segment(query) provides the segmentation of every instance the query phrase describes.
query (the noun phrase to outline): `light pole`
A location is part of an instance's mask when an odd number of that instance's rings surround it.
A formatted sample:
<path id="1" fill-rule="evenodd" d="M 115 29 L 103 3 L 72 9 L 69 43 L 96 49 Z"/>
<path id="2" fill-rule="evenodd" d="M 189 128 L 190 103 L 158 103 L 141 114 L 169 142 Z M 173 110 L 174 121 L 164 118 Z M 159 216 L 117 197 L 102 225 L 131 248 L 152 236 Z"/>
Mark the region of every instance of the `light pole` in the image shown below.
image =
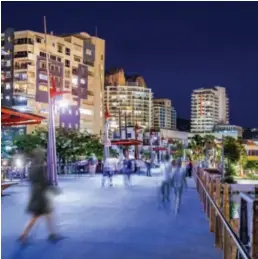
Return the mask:
<path id="1" fill-rule="evenodd" d="M 104 133 L 104 162 L 104 164 L 106 160 L 109 156 L 109 149 L 110 145 L 109 134 L 109 122 L 110 114 L 109 114 L 107 106 L 106 107 L 105 116 Z"/>
<path id="2" fill-rule="evenodd" d="M 48 121 L 48 134 L 47 155 L 47 165 L 48 181 L 50 185 L 56 186 L 58 185 L 57 178 L 57 165 L 56 146 L 55 125 L 55 113 L 54 111 L 55 97 L 62 94 L 69 93 L 68 91 L 58 91 L 56 90 L 54 78 L 50 78 L 52 79 L 52 87 L 51 89 L 50 82 L 49 65 L 47 46 L 47 31 L 46 18 L 44 15 L 44 26 L 45 40 L 46 62 L 47 81 L 48 87 L 48 105 L 49 111 L 48 116 L 49 114 Z"/>
<path id="3" fill-rule="evenodd" d="M 224 180 L 225 172 L 225 168 L 223 167 L 225 167 L 224 163 L 225 163 L 224 159 L 225 161 L 224 152 L 224 135 L 222 135 L 222 149 L 221 153 L 222 151 L 221 156 L 221 165 L 222 173 L 222 177 Z"/>

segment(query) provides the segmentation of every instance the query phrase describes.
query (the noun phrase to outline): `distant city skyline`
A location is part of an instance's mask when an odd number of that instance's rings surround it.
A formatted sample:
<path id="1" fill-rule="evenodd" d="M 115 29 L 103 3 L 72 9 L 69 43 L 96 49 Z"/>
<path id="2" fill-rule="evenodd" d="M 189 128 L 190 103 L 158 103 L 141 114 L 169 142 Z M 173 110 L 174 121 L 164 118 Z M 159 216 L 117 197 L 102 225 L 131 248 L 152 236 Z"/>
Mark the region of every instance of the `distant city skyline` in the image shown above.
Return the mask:
<path id="1" fill-rule="evenodd" d="M 258 23 L 258 2 L 174 2 L 161 3 L 153 2 L 102 3 L 70 2 L 59 3 L 27 2 L 22 3 L 14 2 L 2 2 L 2 31 L 8 27 L 12 27 L 16 30 L 30 30 L 43 31 L 43 16 L 47 15 L 48 29 L 56 34 L 73 32 L 86 31 L 94 35 L 96 31 L 99 37 L 106 41 L 106 70 L 112 67 L 120 67 L 126 70 L 130 74 L 139 74 L 145 79 L 147 86 L 151 88 L 155 98 L 167 98 L 171 99 L 177 111 L 178 117 L 190 119 L 191 94 L 193 90 L 201 87 L 208 88 L 218 85 L 226 87 L 230 103 L 230 123 L 246 127 L 258 127 L 258 103 L 257 99 L 258 91 L 258 35 L 256 31 Z M 117 15 L 113 14 L 115 9 Z"/>

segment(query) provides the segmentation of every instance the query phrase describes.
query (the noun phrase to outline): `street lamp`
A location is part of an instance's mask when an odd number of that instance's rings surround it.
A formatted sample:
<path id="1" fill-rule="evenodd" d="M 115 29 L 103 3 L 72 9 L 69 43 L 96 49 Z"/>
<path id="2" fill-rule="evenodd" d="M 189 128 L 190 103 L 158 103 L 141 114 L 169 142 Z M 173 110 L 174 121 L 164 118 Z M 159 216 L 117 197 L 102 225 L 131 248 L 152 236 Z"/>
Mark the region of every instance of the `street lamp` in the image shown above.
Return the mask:
<path id="1" fill-rule="evenodd" d="M 48 87 L 48 105 L 49 111 L 48 116 L 49 114 L 48 121 L 48 134 L 47 155 L 47 163 L 48 181 L 50 185 L 56 186 L 58 185 L 57 180 L 57 167 L 56 146 L 55 125 L 55 115 L 54 111 L 55 103 L 55 97 L 66 93 L 70 93 L 67 91 L 57 91 L 57 90 L 55 86 L 55 82 L 53 77 L 51 78 L 52 84 L 52 88 L 50 85 L 49 63 L 49 57 L 47 49 L 47 34 L 46 17 L 44 17 L 44 24 L 45 40 L 46 62 L 47 79 Z"/>

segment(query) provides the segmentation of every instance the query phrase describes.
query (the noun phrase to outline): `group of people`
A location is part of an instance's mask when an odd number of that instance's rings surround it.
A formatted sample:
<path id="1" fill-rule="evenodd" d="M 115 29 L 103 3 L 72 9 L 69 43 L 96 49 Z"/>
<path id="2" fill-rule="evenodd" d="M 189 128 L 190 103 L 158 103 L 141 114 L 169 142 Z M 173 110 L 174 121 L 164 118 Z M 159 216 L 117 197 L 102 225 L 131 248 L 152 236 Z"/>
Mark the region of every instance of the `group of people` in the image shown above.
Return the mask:
<path id="1" fill-rule="evenodd" d="M 105 162 L 104 160 L 103 172 L 102 183 L 102 188 L 103 186 L 104 188 L 107 177 L 109 180 L 109 185 L 112 186 L 113 186 L 113 175 L 117 172 L 121 170 L 122 170 L 124 177 L 124 185 L 126 186 L 130 186 L 131 184 L 131 175 L 133 174 L 134 170 L 134 166 L 132 161 L 129 157 L 129 152 L 128 150 L 124 150 L 124 159 L 122 163 L 122 169 L 120 164 L 119 166 L 119 161 L 117 158 L 111 157 L 106 158 Z"/>
<path id="2" fill-rule="evenodd" d="M 52 218 L 52 210 L 51 201 L 49 198 L 49 193 L 56 194 L 58 191 L 49 184 L 46 176 L 46 151 L 40 148 L 36 148 L 32 153 L 30 161 L 30 166 L 28 172 L 29 179 L 31 183 L 31 193 L 28 205 L 27 210 L 32 216 L 18 240 L 22 242 L 26 240 L 32 228 L 40 217 L 44 216 L 50 233 L 49 239 L 53 241 L 59 240 L 60 238 L 54 226 Z M 168 154 L 161 166 L 164 175 L 161 187 L 162 198 L 163 202 L 170 201 L 170 190 L 172 186 L 174 189 L 175 196 L 176 214 L 179 210 L 183 191 L 187 186 L 186 179 L 186 171 L 184 167 L 182 167 L 182 162 L 180 159 L 171 162 Z M 134 171 L 133 161 L 129 157 L 129 151 L 124 149 L 124 159 L 122 163 L 122 169 L 124 177 L 124 182 L 125 186 L 131 186 L 131 176 Z M 104 187 L 106 178 L 109 178 L 111 187 L 113 174 L 118 170 L 118 161 L 114 158 L 107 158 L 104 163 L 102 183 Z M 94 160 L 91 165 L 95 165 Z"/>
<path id="3" fill-rule="evenodd" d="M 177 214 L 179 211 L 181 203 L 182 197 L 183 192 L 186 187 L 187 189 L 187 182 L 186 180 L 187 176 L 191 176 L 189 172 L 192 172 L 192 164 L 189 163 L 188 167 L 182 166 L 182 160 L 180 159 L 174 160 L 171 162 L 170 156 L 166 154 L 164 161 L 161 166 L 163 174 L 163 177 L 161 185 L 161 189 L 162 201 L 163 203 L 168 202 L 170 202 L 170 192 L 171 188 L 174 189 L 174 197 L 175 213 Z"/>

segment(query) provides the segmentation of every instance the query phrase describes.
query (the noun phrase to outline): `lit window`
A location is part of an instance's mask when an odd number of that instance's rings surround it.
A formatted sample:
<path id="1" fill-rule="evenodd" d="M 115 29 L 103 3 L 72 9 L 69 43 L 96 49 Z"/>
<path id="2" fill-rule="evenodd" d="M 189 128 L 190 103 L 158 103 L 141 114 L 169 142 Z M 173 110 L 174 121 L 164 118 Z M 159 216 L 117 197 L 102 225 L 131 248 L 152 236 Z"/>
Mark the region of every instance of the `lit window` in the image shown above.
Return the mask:
<path id="1" fill-rule="evenodd" d="M 81 84 L 85 84 L 85 79 L 81 78 L 80 81 Z"/>
<path id="2" fill-rule="evenodd" d="M 80 113 L 82 114 L 89 115 L 93 115 L 93 111 L 92 110 L 80 108 Z"/>
<path id="3" fill-rule="evenodd" d="M 79 114 L 78 110 L 77 109 L 75 113 L 77 117 Z"/>
<path id="4" fill-rule="evenodd" d="M 76 85 L 77 85 L 78 81 L 78 78 L 77 77 L 73 77 L 72 79 L 72 83 Z"/>
<path id="5" fill-rule="evenodd" d="M 40 91 L 48 91 L 48 87 L 43 85 L 40 85 L 39 88 Z"/>
<path id="6" fill-rule="evenodd" d="M 63 123 L 61 124 L 63 128 L 65 127 L 65 123 Z"/>
<path id="7" fill-rule="evenodd" d="M 69 114 L 72 114 L 72 110 L 70 108 L 69 110 Z"/>
<path id="8" fill-rule="evenodd" d="M 44 74 L 39 73 L 41 74 L 39 74 L 39 79 L 42 80 L 48 81 L 46 80 L 48 80 L 48 76 Z"/>
<path id="9" fill-rule="evenodd" d="M 10 83 L 6 83 L 5 89 L 6 88 L 7 89 L 11 89 L 11 87 Z"/>
<path id="10" fill-rule="evenodd" d="M 92 55 L 92 51 L 90 49 L 86 49 L 86 55 L 90 55 L 91 56 Z"/>
<path id="11" fill-rule="evenodd" d="M 72 126 L 70 122 L 69 124 L 69 128 L 73 127 Z"/>
<path id="12" fill-rule="evenodd" d="M 10 96 L 6 96 L 6 98 L 5 96 L 6 100 L 10 100 Z"/>
<path id="13" fill-rule="evenodd" d="M 18 98 L 20 101 L 26 100 L 26 98 L 21 96 Z"/>

